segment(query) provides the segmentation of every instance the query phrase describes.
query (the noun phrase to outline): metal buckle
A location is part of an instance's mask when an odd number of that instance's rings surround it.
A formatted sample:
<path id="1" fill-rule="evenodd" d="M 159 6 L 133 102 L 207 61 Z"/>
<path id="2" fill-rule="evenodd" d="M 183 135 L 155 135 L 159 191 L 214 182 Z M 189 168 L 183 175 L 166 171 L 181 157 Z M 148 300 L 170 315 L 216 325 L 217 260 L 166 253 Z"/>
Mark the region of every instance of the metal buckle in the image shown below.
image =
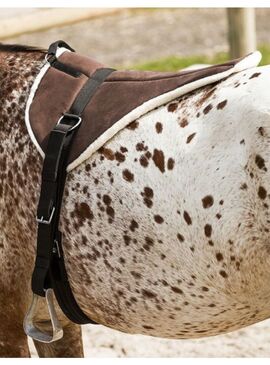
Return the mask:
<path id="1" fill-rule="evenodd" d="M 52 54 L 48 54 L 48 52 L 45 56 L 45 61 L 51 64 L 53 62 L 57 59 L 55 55 L 51 53 Z"/>
<path id="2" fill-rule="evenodd" d="M 77 119 L 77 120 L 76 124 L 69 129 L 69 132 L 75 129 L 81 124 L 82 118 L 80 116 L 73 114 L 68 113 L 64 113 L 59 119 L 57 123 L 57 125 L 61 124 L 61 122 L 64 118 Z"/>
<path id="3" fill-rule="evenodd" d="M 40 223 L 48 225 L 51 223 L 55 210 L 55 208 L 54 206 L 51 212 L 50 216 L 48 220 L 45 220 L 43 216 L 40 219 L 37 215 L 36 220 L 39 224 Z"/>
<path id="4" fill-rule="evenodd" d="M 58 257 L 61 258 L 61 253 L 58 241 L 55 239 L 54 241 L 55 247 L 53 249 L 53 253 L 57 253 Z"/>
<path id="5" fill-rule="evenodd" d="M 45 56 L 45 61 L 51 64 L 55 62 L 57 59 L 56 54 L 52 53 L 47 53 Z"/>
<path id="6" fill-rule="evenodd" d="M 45 296 L 48 308 L 52 330 L 52 332 L 48 333 L 44 332 L 37 328 L 34 322 L 35 321 L 34 317 L 35 317 L 37 307 L 39 300 L 43 300 L 43 298 L 35 294 L 34 293 L 31 305 L 24 319 L 23 327 L 26 334 L 33 339 L 40 342 L 47 343 L 51 343 L 57 341 L 63 337 L 63 329 L 57 317 L 56 311 L 54 306 L 53 295 L 53 289 L 49 289 L 45 290 Z"/>

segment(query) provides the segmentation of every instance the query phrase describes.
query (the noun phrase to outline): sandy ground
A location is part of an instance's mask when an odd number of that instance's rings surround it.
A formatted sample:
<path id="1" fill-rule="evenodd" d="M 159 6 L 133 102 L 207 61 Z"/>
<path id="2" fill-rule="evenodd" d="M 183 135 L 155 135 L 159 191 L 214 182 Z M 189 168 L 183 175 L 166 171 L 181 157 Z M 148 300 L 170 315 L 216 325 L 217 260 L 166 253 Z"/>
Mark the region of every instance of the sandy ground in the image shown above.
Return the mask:
<path id="1" fill-rule="evenodd" d="M 88 326 L 84 328 L 85 355 L 88 357 L 103 357 L 107 356 L 118 357 L 270 357 L 270 350 L 269 346 L 270 338 L 270 322 L 269 320 L 229 334 L 197 340 L 169 340 L 137 335 L 128 335 L 102 327 L 93 327 Z"/>
<path id="2" fill-rule="evenodd" d="M 12 43 L 24 43 L 46 47 L 51 42 L 57 39 L 64 39 L 75 47 L 77 51 L 94 57 L 111 66 L 127 65 L 142 61 L 165 57 L 171 55 L 209 54 L 219 51 L 227 50 L 227 41 L 225 9 L 188 9 L 149 11 L 126 12 L 119 14 L 46 31 L 23 35 L 5 41 Z M 135 335 L 124 334 L 101 326 L 84 326 L 83 333 L 86 357 L 270 357 L 270 320 L 269 320 L 226 335 L 196 340 L 167 340 Z M 269 43 L 269 24 L 270 9 L 259 9 L 257 13 L 257 29 L 258 43 Z M 32 353 L 35 357 L 35 351 L 31 344 Z"/>
<path id="3" fill-rule="evenodd" d="M 85 353 L 85 357 L 195 357 L 193 358 L 205 357 L 270 357 L 270 320 L 265 321 L 231 333 L 223 335 L 195 340 L 169 340 L 150 337 L 139 335 L 132 335 L 126 334 L 101 326 L 87 325 L 83 327 L 83 336 Z M 32 343 L 30 343 L 32 356 L 36 357 L 36 353 Z"/>

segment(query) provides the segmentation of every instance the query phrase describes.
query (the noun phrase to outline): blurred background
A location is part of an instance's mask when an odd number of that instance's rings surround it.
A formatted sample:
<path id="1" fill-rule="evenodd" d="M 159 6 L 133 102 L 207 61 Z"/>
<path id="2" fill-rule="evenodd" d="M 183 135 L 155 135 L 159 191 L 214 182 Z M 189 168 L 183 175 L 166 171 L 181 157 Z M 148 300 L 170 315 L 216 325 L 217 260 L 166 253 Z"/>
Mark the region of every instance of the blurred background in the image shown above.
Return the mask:
<path id="1" fill-rule="evenodd" d="M 80 53 L 90 56 L 111 67 L 156 70 L 178 70 L 192 65 L 220 63 L 230 58 L 238 58 L 258 48 L 263 54 L 262 64 L 270 64 L 270 8 L 250 9 L 241 8 L 227 9 L 223 8 L 127 9 L 99 9 L 95 8 L 75 9 L 39 9 L 35 8 L 23 9 L 2 9 L 0 13 L 0 42 L 25 44 L 47 48 L 50 43 L 62 38 Z M 195 340 L 169 340 L 121 333 L 102 326 L 83 326 L 83 334 L 86 356 L 103 357 L 270 357 L 270 319 L 244 329 L 220 336 Z M 31 352 L 35 357 L 35 350 L 31 344 Z"/>
<path id="2" fill-rule="evenodd" d="M 0 18 L 0 41 L 8 43 L 20 43 L 39 46 L 47 48 L 50 43 L 58 39 L 63 39 L 74 47 L 76 51 L 90 56 L 110 66 L 118 68 L 122 67 L 140 69 L 176 70 L 194 64 L 210 64 L 222 62 L 229 58 L 236 58 L 244 55 L 257 48 L 263 52 L 263 63 L 270 63 L 270 26 L 269 21 L 270 9 L 236 8 L 231 9 L 221 8 L 162 8 L 140 9 L 114 8 L 56 9 L 39 9 L 35 8 L 17 9 L 1 9 Z"/>

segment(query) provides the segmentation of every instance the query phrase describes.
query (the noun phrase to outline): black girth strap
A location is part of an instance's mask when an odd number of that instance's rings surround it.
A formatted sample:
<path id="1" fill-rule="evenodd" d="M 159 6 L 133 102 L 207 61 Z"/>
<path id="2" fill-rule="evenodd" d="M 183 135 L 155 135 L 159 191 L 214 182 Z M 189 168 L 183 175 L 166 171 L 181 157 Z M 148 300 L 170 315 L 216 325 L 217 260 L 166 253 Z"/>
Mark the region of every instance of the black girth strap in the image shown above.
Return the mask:
<path id="1" fill-rule="evenodd" d="M 53 288 L 56 297 L 59 305 L 67 317 L 72 321 L 79 324 L 95 323 L 84 314 L 77 303 L 70 287 L 65 267 L 62 245 L 62 235 L 58 228 L 61 210 L 62 199 L 65 185 L 67 163 L 68 157 L 74 137 L 82 121 L 82 113 L 100 85 L 114 70 L 106 68 L 102 68 L 97 70 L 86 82 L 79 93 L 69 111 L 62 116 L 50 134 L 44 161 L 43 165 L 40 198 L 37 213 L 38 228 L 36 260 L 32 278 L 32 289 L 34 293 L 40 296 L 44 296 L 47 288 Z M 58 47 L 54 46 L 54 54 Z"/>

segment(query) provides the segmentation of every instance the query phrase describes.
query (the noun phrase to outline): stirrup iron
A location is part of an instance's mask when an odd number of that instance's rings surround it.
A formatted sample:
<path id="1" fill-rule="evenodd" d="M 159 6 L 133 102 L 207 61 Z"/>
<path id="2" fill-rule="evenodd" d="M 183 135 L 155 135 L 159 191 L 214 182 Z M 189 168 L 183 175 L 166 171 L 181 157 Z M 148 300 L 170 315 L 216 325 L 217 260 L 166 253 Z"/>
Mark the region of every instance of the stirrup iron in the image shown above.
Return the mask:
<path id="1" fill-rule="evenodd" d="M 47 304 L 48 309 L 52 328 L 52 334 L 44 332 L 37 328 L 34 322 L 34 319 L 39 301 L 44 299 L 36 294 L 33 294 L 32 302 L 27 314 L 26 314 L 23 325 L 25 333 L 34 340 L 45 343 L 51 343 L 57 341 L 63 337 L 63 330 L 61 325 L 57 317 L 57 316 L 53 300 L 53 289 L 49 289 L 45 290 L 45 297 Z"/>

